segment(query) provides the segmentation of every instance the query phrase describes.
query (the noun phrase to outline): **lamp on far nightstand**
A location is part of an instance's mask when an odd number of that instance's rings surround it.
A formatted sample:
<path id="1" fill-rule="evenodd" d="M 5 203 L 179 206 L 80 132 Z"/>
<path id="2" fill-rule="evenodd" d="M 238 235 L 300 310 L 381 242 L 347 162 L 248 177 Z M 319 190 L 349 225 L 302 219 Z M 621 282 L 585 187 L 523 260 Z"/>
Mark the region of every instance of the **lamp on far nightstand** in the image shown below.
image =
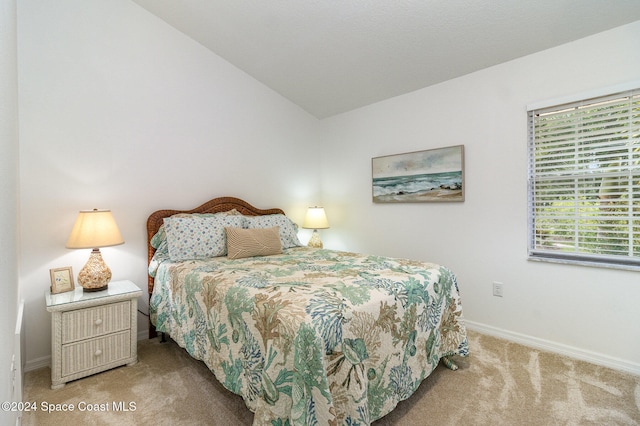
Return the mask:
<path id="1" fill-rule="evenodd" d="M 78 283 L 83 287 L 84 291 L 98 291 L 106 289 L 112 276 L 111 271 L 102 258 L 99 248 L 119 245 L 125 243 L 110 211 L 94 209 L 80 211 L 66 245 L 67 248 L 76 249 L 91 248 L 92 250 L 88 261 L 78 275 Z"/>
<path id="2" fill-rule="evenodd" d="M 319 229 L 325 229 L 329 228 L 329 224 L 323 207 L 315 207 L 309 207 L 303 223 L 302 227 L 308 229 L 314 229 L 312 236 L 308 243 L 308 247 L 319 248 L 324 247 L 317 231 Z"/>

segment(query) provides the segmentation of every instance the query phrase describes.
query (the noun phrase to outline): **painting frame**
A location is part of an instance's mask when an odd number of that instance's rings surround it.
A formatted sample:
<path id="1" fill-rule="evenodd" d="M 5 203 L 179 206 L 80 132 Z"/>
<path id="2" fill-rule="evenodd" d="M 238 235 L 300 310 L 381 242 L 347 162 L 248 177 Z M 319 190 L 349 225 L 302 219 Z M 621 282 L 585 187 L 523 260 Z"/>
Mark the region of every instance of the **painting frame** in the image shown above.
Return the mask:
<path id="1" fill-rule="evenodd" d="M 463 202 L 465 198 L 464 144 L 377 157 L 372 158 L 372 202 L 377 203 L 408 203 L 431 202 Z"/>
<path id="2" fill-rule="evenodd" d="M 63 293 L 64 292 L 73 291 L 75 287 L 74 282 L 72 269 L 71 265 L 67 267 L 63 267 L 50 269 L 50 277 L 51 283 L 50 290 L 51 294 Z"/>

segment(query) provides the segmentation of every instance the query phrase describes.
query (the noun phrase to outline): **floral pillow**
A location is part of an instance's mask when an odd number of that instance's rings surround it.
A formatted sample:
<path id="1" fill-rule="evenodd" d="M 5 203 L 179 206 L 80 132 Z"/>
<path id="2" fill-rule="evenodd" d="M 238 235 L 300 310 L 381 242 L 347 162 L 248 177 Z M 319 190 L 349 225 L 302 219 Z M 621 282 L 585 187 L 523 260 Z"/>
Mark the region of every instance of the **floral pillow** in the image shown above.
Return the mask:
<path id="1" fill-rule="evenodd" d="M 246 222 L 246 228 L 250 229 L 279 227 L 281 244 L 283 249 L 293 247 L 302 246 L 297 236 L 297 225 L 294 223 L 287 217 L 281 214 L 273 214 L 275 215 L 252 216 L 245 216 Z"/>
<path id="2" fill-rule="evenodd" d="M 201 259 L 227 255 L 227 247 L 225 227 L 243 228 L 245 223 L 245 216 L 237 215 L 192 215 L 188 216 L 178 215 L 163 219 L 169 256 L 171 260 L 176 261 L 195 259 Z"/>
<path id="3" fill-rule="evenodd" d="M 154 235 L 150 241 L 151 246 L 156 249 L 155 254 L 168 255 L 168 250 L 165 231 L 163 223 Z M 192 217 L 196 216 L 201 217 L 224 216 L 231 215 L 242 215 L 235 209 L 233 209 L 225 212 L 215 213 L 180 213 L 170 216 L 174 218 L 179 217 Z"/>

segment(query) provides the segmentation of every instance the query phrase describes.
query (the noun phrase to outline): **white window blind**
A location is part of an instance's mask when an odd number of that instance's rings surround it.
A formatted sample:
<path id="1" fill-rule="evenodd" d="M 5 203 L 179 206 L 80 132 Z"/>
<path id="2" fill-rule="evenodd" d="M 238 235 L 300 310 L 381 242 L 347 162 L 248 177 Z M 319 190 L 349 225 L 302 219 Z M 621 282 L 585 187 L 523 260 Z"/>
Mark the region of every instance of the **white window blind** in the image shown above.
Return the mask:
<path id="1" fill-rule="evenodd" d="M 640 89 L 629 91 L 573 103 L 529 111 L 529 256 L 533 259 L 640 267 Z"/>

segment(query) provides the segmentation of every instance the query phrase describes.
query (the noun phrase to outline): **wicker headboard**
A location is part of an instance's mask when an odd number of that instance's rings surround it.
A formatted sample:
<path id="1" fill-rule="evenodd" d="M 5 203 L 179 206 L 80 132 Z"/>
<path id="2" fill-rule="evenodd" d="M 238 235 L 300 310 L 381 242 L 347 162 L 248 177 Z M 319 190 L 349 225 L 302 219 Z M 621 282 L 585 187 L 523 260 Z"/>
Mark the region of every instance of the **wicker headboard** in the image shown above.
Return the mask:
<path id="1" fill-rule="evenodd" d="M 235 209 L 243 215 L 256 216 L 274 214 L 284 214 L 283 210 L 276 208 L 263 210 L 255 207 L 243 200 L 232 197 L 219 197 L 211 200 L 191 210 L 159 210 L 152 213 L 147 220 L 147 235 L 148 257 L 149 264 L 156 250 L 150 244 L 152 238 L 163 223 L 164 218 L 180 213 L 214 213 L 223 212 Z M 154 280 L 149 275 L 148 280 L 148 291 L 150 295 L 153 290 Z"/>

